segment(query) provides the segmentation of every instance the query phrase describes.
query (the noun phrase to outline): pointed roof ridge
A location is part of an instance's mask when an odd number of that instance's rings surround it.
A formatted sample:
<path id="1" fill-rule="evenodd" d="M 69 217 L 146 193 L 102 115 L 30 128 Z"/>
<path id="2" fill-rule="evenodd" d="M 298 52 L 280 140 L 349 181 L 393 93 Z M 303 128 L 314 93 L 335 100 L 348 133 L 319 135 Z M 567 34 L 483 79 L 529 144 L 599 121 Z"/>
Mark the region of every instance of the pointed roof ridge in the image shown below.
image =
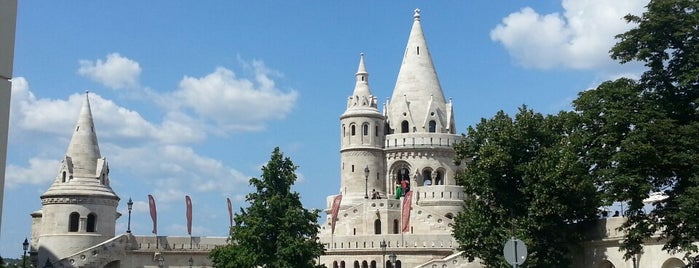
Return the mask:
<path id="1" fill-rule="evenodd" d="M 369 73 L 367 71 L 364 59 L 364 53 L 360 53 L 360 58 L 356 75 L 355 73 L 356 81 L 355 87 L 353 93 L 348 99 L 347 109 L 344 115 L 347 115 L 367 112 L 372 113 L 378 113 L 377 102 L 376 97 L 372 95 L 368 82 Z"/>
<path id="2" fill-rule="evenodd" d="M 414 20 L 409 37 L 392 98 L 400 97 L 407 94 L 411 99 L 422 98 L 428 101 L 430 96 L 434 96 L 435 100 L 444 104 L 445 100 L 438 77 L 429 52 L 428 47 L 421 25 L 421 9 L 415 9 L 413 16 Z"/>
<path id="3" fill-rule="evenodd" d="M 364 59 L 364 53 L 360 53 L 360 60 L 357 73 L 355 74 L 357 75 L 364 74 L 368 76 L 368 73 L 365 66 Z"/>
<path id="4" fill-rule="evenodd" d="M 91 177 L 95 176 L 97 161 L 101 156 L 96 133 L 94 129 L 94 123 L 89 98 L 89 92 L 86 91 L 85 96 L 72 137 L 65 155 L 71 158 L 74 166 L 75 173 L 81 175 L 89 176 Z"/>

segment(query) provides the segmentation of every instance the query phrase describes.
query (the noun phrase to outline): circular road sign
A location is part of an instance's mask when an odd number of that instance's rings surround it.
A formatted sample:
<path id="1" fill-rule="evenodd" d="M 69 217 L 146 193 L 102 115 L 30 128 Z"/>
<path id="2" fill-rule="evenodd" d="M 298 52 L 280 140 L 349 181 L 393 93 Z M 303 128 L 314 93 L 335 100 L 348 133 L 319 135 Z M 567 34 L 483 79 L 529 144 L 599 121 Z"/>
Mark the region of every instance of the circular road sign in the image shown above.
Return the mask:
<path id="1" fill-rule="evenodd" d="M 504 247 L 503 252 L 505 258 L 508 263 L 512 265 L 520 265 L 524 263 L 526 259 L 527 255 L 527 248 L 524 242 L 516 238 L 512 237 L 506 243 Z"/>

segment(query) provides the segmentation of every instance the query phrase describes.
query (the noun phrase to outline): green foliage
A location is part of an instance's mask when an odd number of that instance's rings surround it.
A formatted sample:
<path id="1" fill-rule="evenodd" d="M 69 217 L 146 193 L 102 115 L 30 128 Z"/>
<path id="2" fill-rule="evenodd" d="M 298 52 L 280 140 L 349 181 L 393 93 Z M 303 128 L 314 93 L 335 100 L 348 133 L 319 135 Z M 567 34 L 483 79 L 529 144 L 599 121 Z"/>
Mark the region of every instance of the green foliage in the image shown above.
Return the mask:
<path id="1" fill-rule="evenodd" d="M 291 191 L 291 187 L 297 179 L 295 172 L 296 168 L 289 158 L 285 158 L 278 148 L 275 148 L 269 162 L 262 169 L 262 179 L 252 178 L 249 183 L 256 188 L 256 192 L 247 194 L 246 199 L 251 205 L 235 215 L 235 223 L 230 238 L 231 244 L 216 248 L 209 254 L 216 267 L 270 267 L 274 268 L 291 267 L 323 267 L 314 263 L 324 250 L 323 245 L 319 243 L 317 235 L 318 226 L 317 221 L 319 210 L 309 211 L 303 208 L 298 193 Z"/>
<path id="2" fill-rule="evenodd" d="M 563 113 L 553 116 L 544 116 L 522 107 L 514 119 L 500 110 L 492 119 L 483 119 L 475 128 L 470 127 L 462 143 L 456 145 L 457 159 L 466 163 L 466 171 L 457 177 L 458 182 L 473 197 L 465 201 L 464 211 L 456 216 L 453 233 L 465 255 L 468 259 L 481 258 L 488 267 L 509 267 L 502 255 L 503 244 L 513 235 L 527 243 L 529 254 L 524 267 L 568 267 L 570 260 L 570 247 L 583 239 L 582 230 L 587 223 L 595 219 L 600 201 L 594 182 L 579 159 L 569 139 L 571 125 L 576 122 L 576 114 Z"/>
<path id="3" fill-rule="evenodd" d="M 642 16 L 628 15 L 624 18 L 637 27 L 617 36 L 619 42 L 611 49 L 611 56 L 621 62 L 640 61 L 648 68 L 637 82 L 625 79 L 604 83 L 595 90 L 581 93 L 574 105 L 582 120 L 580 139 L 583 150 L 582 155 L 605 194 L 606 202 L 621 201 L 630 204 L 624 214 L 629 220 L 620 228 L 628 234 L 621 246 L 627 259 L 642 252 L 642 243 L 656 232 L 661 232 L 666 250 L 692 252 L 698 249 L 691 243 L 699 240 L 699 156 L 699 51 L 699 0 L 651 0 Z M 662 192 L 669 197 L 664 201 L 656 203 L 653 213 L 645 213 L 643 201 L 650 192 Z"/>

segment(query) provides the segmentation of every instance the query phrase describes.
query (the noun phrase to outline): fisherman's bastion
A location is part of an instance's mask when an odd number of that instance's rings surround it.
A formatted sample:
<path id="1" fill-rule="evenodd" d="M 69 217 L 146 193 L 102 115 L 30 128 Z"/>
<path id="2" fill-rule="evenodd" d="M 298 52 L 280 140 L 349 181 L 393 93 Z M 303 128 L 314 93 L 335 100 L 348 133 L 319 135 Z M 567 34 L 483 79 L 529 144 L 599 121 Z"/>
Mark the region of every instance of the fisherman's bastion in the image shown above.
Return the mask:
<path id="1" fill-rule="evenodd" d="M 361 54 L 353 90 L 350 83 L 336 85 L 349 93 L 346 107 L 338 107 L 340 147 L 340 189 L 327 189 L 326 215 L 320 220 L 319 238 L 326 251 L 318 260 L 328 268 L 422 267 L 429 268 L 464 267 L 483 267 L 476 258 L 472 263 L 460 255 L 457 242 L 451 235 L 453 220 L 462 208 L 463 200 L 469 195 L 456 183 L 455 174 L 464 167 L 455 165 L 453 145 L 460 142 L 462 136 L 457 130 L 453 110 L 459 101 L 445 98 L 423 32 L 421 11 L 417 10 L 412 15 L 412 24 L 399 73 L 390 99 L 381 105 L 369 86 L 370 75 Z M 212 248 L 228 243 L 226 233 L 216 237 L 135 236 L 128 230 L 116 230 L 116 219 L 121 216 L 117 211 L 119 202 L 127 202 L 110 188 L 109 164 L 100 152 L 89 100 L 86 94 L 75 126 L 71 139 L 51 186 L 40 197 L 42 206 L 31 214 L 30 260 L 35 267 L 213 267 L 207 255 Z M 643 254 L 626 261 L 618 248 L 623 235 L 615 230 L 624 221 L 624 217 L 603 217 L 574 258 L 574 267 L 617 268 L 653 267 L 668 268 L 686 266 L 681 255 L 672 255 L 662 250 L 662 241 L 647 241 Z M 4 84 L 0 91 L 11 90 Z M 1 77 L 11 77 L 11 72 Z"/>

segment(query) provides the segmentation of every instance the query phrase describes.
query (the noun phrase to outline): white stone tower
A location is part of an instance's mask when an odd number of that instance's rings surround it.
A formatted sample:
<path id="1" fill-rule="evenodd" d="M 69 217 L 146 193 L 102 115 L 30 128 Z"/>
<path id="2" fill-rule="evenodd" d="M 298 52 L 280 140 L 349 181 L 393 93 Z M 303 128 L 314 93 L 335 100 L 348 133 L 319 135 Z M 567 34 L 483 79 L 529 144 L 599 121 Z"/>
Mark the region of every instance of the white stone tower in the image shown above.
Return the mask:
<path id="1" fill-rule="evenodd" d="M 389 133 L 386 137 L 385 152 L 389 178 L 388 182 L 394 185 L 402 180 L 410 180 L 411 189 L 424 186 L 438 186 L 425 188 L 422 192 L 422 200 L 433 198 L 433 193 L 442 195 L 442 190 L 456 193 L 461 187 L 456 186 L 455 175 L 458 169 L 454 162 L 455 153 L 452 146 L 462 138 L 456 134 L 452 103 L 446 102 L 430 55 L 420 22 L 420 10 L 415 10 L 414 20 L 401 66 L 391 100 L 385 111 L 387 127 Z M 461 201 L 452 203 L 437 202 L 437 209 L 447 212 L 461 207 Z M 390 187 L 389 192 L 394 193 L 396 187 Z M 421 202 L 423 206 L 430 202 Z M 431 191 L 440 188 L 438 192 Z"/>
<path id="2" fill-rule="evenodd" d="M 385 171 L 383 150 L 384 136 L 384 117 L 377 108 L 377 98 L 371 93 L 368 83 L 369 75 L 364 64 L 364 55 L 361 53 L 358 70 L 356 74 L 356 84 L 352 95 L 348 99 L 346 111 L 341 116 L 341 194 L 343 194 L 343 204 L 348 205 L 363 199 L 370 198 L 374 190 L 385 197 L 386 189 L 384 181 Z"/>
<path id="3" fill-rule="evenodd" d="M 101 156 L 95 131 L 88 95 L 86 92 L 86 97 L 81 109 L 78 120 L 65 156 L 62 161 L 54 182 L 45 193 L 41 195 L 42 209 L 32 214 L 32 249 L 38 251 L 38 264 L 42 265 L 48 261 L 52 262 L 99 244 L 115 236 L 116 219 L 120 216 L 116 210 L 120 198 L 110 188 L 109 167 L 105 158 Z"/>
<path id="4" fill-rule="evenodd" d="M 391 253 L 396 254 L 396 267 L 433 267 L 436 263 L 447 264 L 451 267 L 470 267 L 471 263 L 455 254 L 458 245 L 451 235 L 451 225 L 454 217 L 462 208 L 464 198 L 463 187 L 456 185 L 455 176 L 460 167 L 454 164 L 454 144 L 460 142 L 461 136 L 456 134 L 452 104 L 446 102 L 433 65 L 420 23 L 420 11 L 416 10 L 404 57 L 390 102 L 385 106 L 382 114 L 377 110 L 376 99 L 369 90 L 367 72 L 361 56 L 353 95 L 349 98 L 347 107 L 341 118 L 341 200 L 335 194 L 327 198 L 327 220 L 321 227 L 319 236 L 326 249 L 326 255 L 321 257 L 321 263 L 333 268 L 358 267 L 391 267 L 386 258 Z M 398 194 L 395 188 L 402 186 L 402 182 L 409 182 L 410 199 Z M 333 202 L 342 200 L 335 217 L 333 225 Z M 376 190 L 381 198 L 372 198 L 372 190 Z M 369 173 L 363 172 L 368 167 Z"/>

